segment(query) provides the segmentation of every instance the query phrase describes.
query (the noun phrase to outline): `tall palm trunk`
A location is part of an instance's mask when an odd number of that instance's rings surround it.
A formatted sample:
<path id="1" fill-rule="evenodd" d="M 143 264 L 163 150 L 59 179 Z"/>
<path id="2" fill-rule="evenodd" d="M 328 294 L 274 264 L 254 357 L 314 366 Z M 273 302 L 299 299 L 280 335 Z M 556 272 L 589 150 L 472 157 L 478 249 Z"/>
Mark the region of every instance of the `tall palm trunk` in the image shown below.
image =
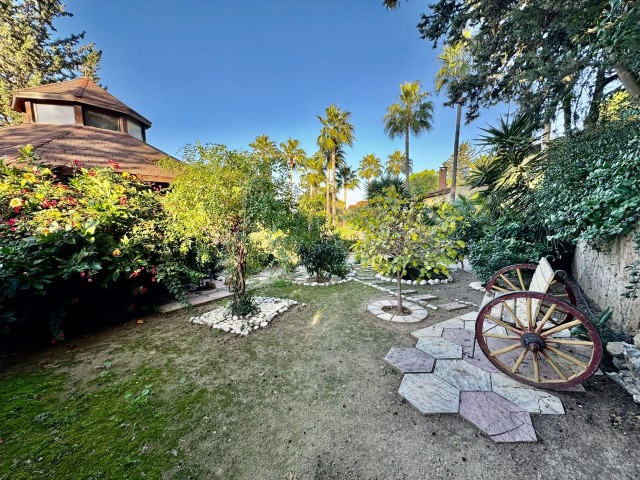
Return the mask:
<path id="1" fill-rule="evenodd" d="M 462 103 L 458 101 L 457 105 L 456 120 L 456 125 L 454 139 L 454 150 L 452 164 L 452 179 L 451 183 L 450 200 L 452 204 L 455 200 L 456 196 L 457 176 L 458 162 L 459 145 L 460 127 L 461 121 Z"/>
<path id="2" fill-rule="evenodd" d="M 344 187 L 343 186 L 344 202 L 344 216 L 342 222 L 342 223 L 343 228 L 346 224 L 347 203 L 347 190 L 346 183 Z"/>
<path id="3" fill-rule="evenodd" d="M 290 195 L 292 199 L 293 197 L 293 165 L 290 161 L 289 163 L 289 175 L 290 191 Z"/>
<path id="4" fill-rule="evenodd" d="M 640 83 L 636 74 L 627 68 L 621 65 L 617 65 L 614 67 L 618 77 L 618 78 L 629 95 L 633 98 L 640 98 Z"/>
<path id="5" fill-rule="evenodd" d="M 332 223 L 335 227 L 337 221 L 336 198 L 336 194 L 337 190 L 336 185 L 336 149 L 334 148 L 331 153 L 332 182 Z"/>
<path id="6" fill-rule="evenodd" d="M 410 187 L 409 182 L 410 168 L 409 145 L 409 124 L 406 125 L 405 132 L 405 181 L 407 190 L 408 192 Z"/>

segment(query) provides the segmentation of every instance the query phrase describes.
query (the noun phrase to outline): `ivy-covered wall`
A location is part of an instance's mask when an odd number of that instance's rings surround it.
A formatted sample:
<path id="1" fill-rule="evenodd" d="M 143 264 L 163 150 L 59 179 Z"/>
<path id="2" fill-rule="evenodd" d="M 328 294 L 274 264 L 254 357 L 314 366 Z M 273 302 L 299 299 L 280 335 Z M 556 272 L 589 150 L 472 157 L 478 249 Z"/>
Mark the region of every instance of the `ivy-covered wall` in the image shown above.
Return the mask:
<path id="1" fill-rule="evenodd" d="M 611 328 L 633 335 L 640 330 L 640 299 L 630 299 L 622 296 L 630 280 L 629 272 L 625 270 L 626 266 L 636 261 L 635 242 L 632 235 L 618 237 L 605 248 L 600 251 L 588 245 L 586 241 L 581 241 L 577 244 L 572 265 L 572 274 L 584 291 L 601 309 L 611 307 L 614 313 L 611 319 Z M 640 233 L 640 226 L 636 226 L 635 232 Z"/>

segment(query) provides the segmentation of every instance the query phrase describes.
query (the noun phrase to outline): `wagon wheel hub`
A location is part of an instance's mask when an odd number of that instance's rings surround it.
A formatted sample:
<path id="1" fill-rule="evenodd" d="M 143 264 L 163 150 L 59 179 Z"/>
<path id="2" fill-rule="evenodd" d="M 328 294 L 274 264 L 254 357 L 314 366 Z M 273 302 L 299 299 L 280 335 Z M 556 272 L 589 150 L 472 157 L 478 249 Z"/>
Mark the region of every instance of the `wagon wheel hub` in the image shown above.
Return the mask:
<path id="1" fill-rule="evenodd" d="M 542 336 L 538 334 L 534 333 L 526 333 L 522 335 L 520 340 L 523 347 L 532 352 L 538 352 L 544 349 L 546 345 L 544 340 Z"/>

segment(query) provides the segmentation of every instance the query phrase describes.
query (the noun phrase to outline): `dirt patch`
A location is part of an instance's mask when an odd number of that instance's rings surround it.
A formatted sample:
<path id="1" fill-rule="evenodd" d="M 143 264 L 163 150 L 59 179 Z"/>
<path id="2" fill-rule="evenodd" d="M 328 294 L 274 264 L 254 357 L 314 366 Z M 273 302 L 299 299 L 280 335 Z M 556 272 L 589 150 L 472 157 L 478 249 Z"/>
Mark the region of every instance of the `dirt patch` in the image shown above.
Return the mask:
<path id="1" fill-rule="evenodd" d="M 563 416 L 532 415 L 539 444 L 497 445 L 458 415 L 423 416 L 396 393 L 402 378 L 382 361 L 390 347 L 410 347 L 416 344 L 410 332 L 473 310 L 431 311 L 424 321 L 410 325 L 381 321 L 366 311 L 368 304 L 391 296 L 361 284 L 351 283 L 315 289 L 296 286 L 263 288 L 260 293 L 305 302 L 308 307 L 296 307 L 276 319 L 270 327 L 243 338 L 215 333 L 210 329 L 189 324 L 189 316 L 211 309 L 211 305 L 184 312 L 146 318 L 144 324 L 131 323 L 76 340 L 73 351 L 61 346 L 24 358 L 4 371 L 11 375 L 38 367 L 43 361 L 68 374 L 68 383 L 81 391 L 86 378 L 92 378 L 107 361 L 114 374 L 124 374 L 143 363 L 172 374 L 162 377 L 166 402 L 173 402 L 174 387 L 182 378 L 207 392 L 192 408 L 189 420 L 177 414 L 170 422 L 189 422 L 189 432 L 179 440 L 181 456 L 165 474 L 165 478 L 260 479 L 370 479 L 585 478 L 637 478 L 640 466 L 636 453 L 640 438 L 640 409 L 629 396 L 604 377 L 589 380 L 586 393 L 557 393 L 568 413 Z M 431 286 L 428 293 L 439 296 L 436 305 L 459 299 L 479 304 L 482 294 L 467 287 L 474 278 L 469 272 L 455 272 L 455 283 Z"/>

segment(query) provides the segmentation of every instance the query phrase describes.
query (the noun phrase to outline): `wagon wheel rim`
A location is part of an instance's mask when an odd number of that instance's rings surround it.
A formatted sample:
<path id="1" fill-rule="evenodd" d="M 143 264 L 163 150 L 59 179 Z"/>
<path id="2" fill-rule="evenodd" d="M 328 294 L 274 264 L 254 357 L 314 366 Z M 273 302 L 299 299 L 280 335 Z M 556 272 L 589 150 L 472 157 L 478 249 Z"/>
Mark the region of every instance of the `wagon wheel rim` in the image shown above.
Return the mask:
<path id="1" fill-rule="evenodd" d="M 595 373 L 602 358 L 602 342 L 595 327 L 584 314 L 569 302 L 550 295 L 536 292 L 512 292 L 493 299 L 480 310 L 476 322 L 476 340 L 483 353 L 496 368 L 510 377 L 524 384 L 542 388 L 564 388 L 578 385 Z M 573 327 L 579 327 L 581 337 L 573 337 L 569 335 Z M 543 302 L 551 306 L 546 312 L 537 307 Z M 570 314 L 572 320 L 560 322 Z M 556 322 L 551 321 L 556 316 Z"/>
<path id="2" fill-rule="evenodd" d="M 530 279 L 526 276 L 537 269 L 537 264 L 529 263 L 512 265 L 504 268 L 495 273 L 487 285 L 487 290 L 494 293 L 498 296 L 517 291 L 528 291 L 528 282 Z M 565 300 L 576 306 L 576 298 L 572 288 L 565 280 L 563 274 L 556 276 L 550 284 L 547 291 L 542 293 L 546 293 Z M 561 319 L 557 324 L 563 323 L 573 320 L 572 315 L 568 312 L 564 319 Z M 545 311 L 548 309 L 549 305 L 542 309 Z"/>

